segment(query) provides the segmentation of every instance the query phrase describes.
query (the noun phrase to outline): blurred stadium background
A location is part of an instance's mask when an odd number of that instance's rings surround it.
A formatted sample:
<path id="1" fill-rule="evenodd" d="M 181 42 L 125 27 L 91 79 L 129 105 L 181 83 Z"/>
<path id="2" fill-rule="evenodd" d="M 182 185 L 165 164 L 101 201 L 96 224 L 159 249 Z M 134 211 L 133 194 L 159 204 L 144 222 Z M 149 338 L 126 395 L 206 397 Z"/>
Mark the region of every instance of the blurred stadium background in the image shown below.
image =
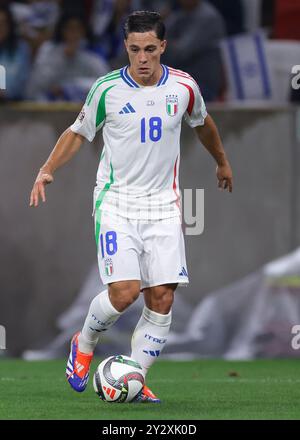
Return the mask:
<path id="1" fill-rule="evenodd" d="M 57 172 L 55 183 L 48 188 L 47 203 L 36 210 L 29 209 L 29 194 L 37 171 L 48 155 L 61 132 L 75 120 L 87 91 L 97 77 L 126 63 L 122 42 L 121 24 L 129 11 L 139 9 L 159 10 L 166 19 L 169 46 L 164 63 L 188 71 L 197 79 L 211 113 L 217 124 L 234 171 L 234 191 L 232 195 L 219 192 L 216 183 L 214 162 L 185 125 L 182 132 L 181 188 L 205 188 L 205 226 L 202 236 L 185 236 L 190 283 L 187 288 L 178 289 L 174 309 L 174 324 L 164 358 L 185 359 L 209 357 L 232 359 L 248 359 L 266 357 L 299 357 L 300 351 L 293 341 L 292 327 L 300 324 L 300 94 L 294 66 L 300 65 L 300 0 L 189 0 L 159 1 L 127 0 L 29 1 L 0 1 L 0 64 L 6 68 L 6 89 L 0 90 L 0 324 L 6 328 L 6 350 L 0 350 L 1 357 L 22 357 L 26 359 L 43 359 L 60 358 L 66 355 L 70 337 L 81 326 L 90 300 L 102 287 L 97 271 L 92 216 L 92 193 L 102 142 L 99 135 L 93 144 L 87 144 L 67 166 Z M 129 351 L 130 336 L 142 304 L 140 299 L 108 333 L 98 349 L 100 355 Z"/>

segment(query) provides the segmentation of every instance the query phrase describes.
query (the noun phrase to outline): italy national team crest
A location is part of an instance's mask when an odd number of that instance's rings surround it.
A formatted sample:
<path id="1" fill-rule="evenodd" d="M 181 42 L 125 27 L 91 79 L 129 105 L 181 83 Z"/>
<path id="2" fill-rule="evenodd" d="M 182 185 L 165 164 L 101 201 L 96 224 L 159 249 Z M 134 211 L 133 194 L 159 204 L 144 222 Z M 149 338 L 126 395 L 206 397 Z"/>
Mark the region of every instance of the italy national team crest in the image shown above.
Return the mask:
<path id="1" fill-rule="evenodd" d="M 167 95 L 166 98 L 166 106 L 167 114 L 170 116 L 174 116 L 177 114 L 178 108 L 178 96 L 176 95 Z"/>
<path id="2" fill-rule="evenodd" d="M 113 273 L 113 263 L 111 258 L 107 258 L 106 260 L 105 258 L 105 272 L 107 276 L 111 276 Z"/>

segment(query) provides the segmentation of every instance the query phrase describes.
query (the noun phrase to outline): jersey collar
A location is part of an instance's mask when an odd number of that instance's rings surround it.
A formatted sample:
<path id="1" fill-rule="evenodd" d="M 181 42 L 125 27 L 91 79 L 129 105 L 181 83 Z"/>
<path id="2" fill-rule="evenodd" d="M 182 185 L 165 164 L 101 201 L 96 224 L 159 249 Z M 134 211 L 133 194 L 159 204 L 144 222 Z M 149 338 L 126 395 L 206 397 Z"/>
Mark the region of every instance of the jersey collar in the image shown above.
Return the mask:
<path id="1" fill-rule="evenodd" d="M 133 88 L 141 88 L 141 86 L 133 80 L 133 78 L 129 75 L 128 70 L 128 65 L 124 67 L 123 67 L 120 72 L 121 73 L 121 77 L 126 84 Z M 168 67 L 162 64 L 161 64 L 163 71 L 161 77 L 158 82 L 156 86 L 157 87 L 163 85 L 167 82 L 169 75 L 169 71 Z"/>

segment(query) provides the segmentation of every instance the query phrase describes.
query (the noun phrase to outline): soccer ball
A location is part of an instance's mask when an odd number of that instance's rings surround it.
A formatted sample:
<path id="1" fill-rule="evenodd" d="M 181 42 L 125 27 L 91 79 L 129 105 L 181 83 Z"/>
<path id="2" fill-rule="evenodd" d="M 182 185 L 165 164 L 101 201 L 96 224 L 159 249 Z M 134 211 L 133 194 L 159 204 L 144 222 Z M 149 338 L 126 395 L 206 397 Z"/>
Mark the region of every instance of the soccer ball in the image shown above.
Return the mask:
<path id="1" fill-rule="evenodd" d="M 141 390 L 144 384 L 144 378 L 140 364 L 130 357 L 122 355 L 115 355 L 117 356 L 112 356 L 104 360 L 98 365 L 93 378 L 93 384 L 95 392 L 103 401 L 110 402 L 116 402 L 120 403 L 129 402 L 134 399 Z"/>

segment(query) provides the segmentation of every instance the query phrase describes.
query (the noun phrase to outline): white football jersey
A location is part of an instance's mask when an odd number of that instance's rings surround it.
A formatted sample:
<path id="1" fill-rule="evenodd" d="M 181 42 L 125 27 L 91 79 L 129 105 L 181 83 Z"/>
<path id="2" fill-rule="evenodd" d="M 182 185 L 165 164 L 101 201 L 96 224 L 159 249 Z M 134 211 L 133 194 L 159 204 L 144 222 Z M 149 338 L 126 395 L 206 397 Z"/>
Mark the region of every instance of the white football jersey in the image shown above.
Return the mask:
<path id="1" fill-rule="evenodd" d="M 127 66 L 110 73 L 96 81 L 89 92 L 86 101 L 71 130 L 92 141 L 98 131 L 103 127 L 104 145 L 97 174 L 97 182 L 94 194 L 94 209 L 111 212 L 133 219 L 160 219 L 180 216 L 179 170 L 180 158 L 180 137 L 182 117 L 192 128 L 203 124 L 207 114 L 205 105 L 198 86 L 191 76 L 184 72 L 162 65 L 163 73 L 157 85 L 144 87 L 136 83 L 129 74 Z"/>

